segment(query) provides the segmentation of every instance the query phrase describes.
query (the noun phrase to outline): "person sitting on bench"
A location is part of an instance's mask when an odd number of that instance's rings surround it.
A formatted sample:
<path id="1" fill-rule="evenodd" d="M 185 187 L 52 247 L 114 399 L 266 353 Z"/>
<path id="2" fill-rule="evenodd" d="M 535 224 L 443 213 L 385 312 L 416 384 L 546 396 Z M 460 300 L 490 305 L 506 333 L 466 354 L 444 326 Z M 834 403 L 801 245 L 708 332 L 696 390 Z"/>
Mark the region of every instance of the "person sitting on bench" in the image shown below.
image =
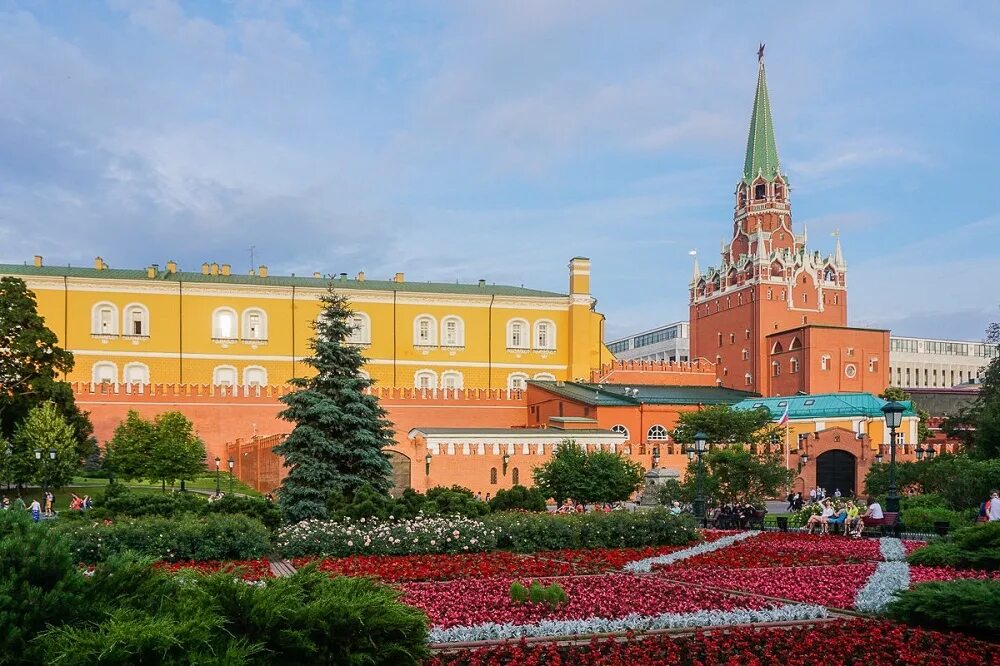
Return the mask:
<path id="1" fill-rule="evenodd" d="M 884 514 L 880 504 L 874 497 L 870 497 L 868 501 L 868 507 L 866 511 L 859 519 L 856 531 L 852 535 L 858 539 L 862 534 L 865 526 L 865 520 L 869 519 L 872 521 L 880 521 L 884 519 Z"/>
<path id="2" fill-rule="evenodd" d="M 821 535 L 827 535 L 829 532 L 829 527 L 832 526 L 835 531 L 846 522 L 848 514 L 848 510 L 846 507 L 837 505 L 838 507 L 834 515 L 828 519 L 826 523 L 822 524 Z"/>
<path id="3" fill-rule="evenodd" d="M 822 503 L 823 508 L 822 513 L 810 516 L 806 526 L 809 534 L 813 534 L 813 525 L 820 525 L 825 527 L 826 522 L 833 516 L 834 511 L 829 500 L 824 500 Z"/>

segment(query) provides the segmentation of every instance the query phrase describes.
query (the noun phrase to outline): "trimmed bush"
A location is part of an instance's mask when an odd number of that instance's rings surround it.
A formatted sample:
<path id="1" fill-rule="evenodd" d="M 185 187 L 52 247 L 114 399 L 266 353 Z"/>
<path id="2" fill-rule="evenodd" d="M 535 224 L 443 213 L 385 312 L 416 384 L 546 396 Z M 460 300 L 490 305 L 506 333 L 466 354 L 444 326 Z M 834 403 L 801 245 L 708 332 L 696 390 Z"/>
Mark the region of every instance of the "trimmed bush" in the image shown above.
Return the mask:
<path id="1" fill-rule="evenodd" d="M 956 530 L 951 537 L 933 543 L 912 553 L 908 559 L 911 564 L 992 570 L 1000 570 L 1000 522 L 995 521 Z"/>
<path id="2" fill-rule="evenodd" d="M 898 598 L 887 607 L 886 614 L 891 618 L 905 623 L 943 631 L 960 631 L 995 641 L 1000 631 L 1000 580 L 964 580 L 924 583 L 900 594 Z"/>
<path id="3" fill-rule="evenodd" d="M 521 485 L 515 485 L 510 489 L 501 489 L 497 491 L 496 495 L 489 503 L 490 510 L 494 512 L 511 511 L 517 510 L 533 512 L 546 512 L 546 499 L 540 491 L 534 488 L 527 488 Z"/>
<path id="4" fill-rule="evenodd" d="M 225 495 L 222 499 L 212 502 L 205 502 L 202 514 L 207 515 L 217 514 L 234 515 L 240 515 L 259 520 L 272 532 L 277 531 L 283 523 L 283 519 L 280 509 L 276 504 L 261 497 L 256 497 L 232 495 Z"/>
<path id="5" fill-rule="evenodd" d="M 489 512 L 490 506 L 486 503 L 476 499 L 471 490 L 454 484 L 449 488 L 440 486 L 431 488 L 426 492 L 427 505 L 423 509 L 425 513 L 436 513 L 442 515 L 459 515 L 471 518 L 476 518 L 484 515 Z"/>
<path id="6" fill-rule="evenodd" d="M 173 519 L 159 517 L 123 520 L 108 524 L 71 523 L 55 525 L 50 528 L 64 537 L 76 561 L 92 563 L 102 561 L 127 551 L 169 561 L 192 560 L 253 559 L 263 556 L 270 548 L 269 533 L 260 521 L 241 515 L 212 515 L 204 517 L 187 516 Z"/>

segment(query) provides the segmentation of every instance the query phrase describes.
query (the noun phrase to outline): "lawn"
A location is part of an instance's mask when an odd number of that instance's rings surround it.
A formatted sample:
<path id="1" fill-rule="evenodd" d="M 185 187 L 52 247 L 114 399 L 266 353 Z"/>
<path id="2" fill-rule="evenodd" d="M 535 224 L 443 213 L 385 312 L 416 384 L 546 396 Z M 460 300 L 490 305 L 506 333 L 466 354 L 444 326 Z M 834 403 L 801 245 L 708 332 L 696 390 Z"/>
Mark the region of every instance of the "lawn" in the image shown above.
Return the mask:
<path id="1" fill-rule="evenodd" d="M 216 476 L 212 474 L 206 474 L 194 479 L 185 481 L 186 489 L 196 491 L 214 492 L 216 487 Z M 105 486 L 109 483 L 107 479 L 76 476 L 72 480 L 73 485 L 82 486 Z M 261 494 L 249 486 L 234 478 L 232 483 L 233 492 L 252 496 L 261 496 Z M 162 485 L 158 482 L 152 482 L 141 480 L 131 480 L 126 483 L 131 488 L 150 488 L 159 490 Z M 230 482 L 228 474 L 219 474 L 219 486 L 222 492 L 228 493 L 230 488 Z M 180 488 L 179 482 L 172 488 L 176 490 Z M 168 484 L 167 491 L 172 489 Z"/>

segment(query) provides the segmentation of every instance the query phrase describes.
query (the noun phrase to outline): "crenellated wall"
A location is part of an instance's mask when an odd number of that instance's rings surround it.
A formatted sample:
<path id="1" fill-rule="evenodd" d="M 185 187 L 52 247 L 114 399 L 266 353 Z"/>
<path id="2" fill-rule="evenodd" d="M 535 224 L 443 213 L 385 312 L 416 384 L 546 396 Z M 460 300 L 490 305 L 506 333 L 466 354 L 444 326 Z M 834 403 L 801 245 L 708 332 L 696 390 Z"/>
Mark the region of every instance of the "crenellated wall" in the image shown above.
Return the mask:
<path id="1" fill-rule="evenodd" d="M 591 371 L 590 382 L 595 383 L 630 384 L 681 386 L 716 386 L 716 372 L 714 364 L 703 358 L 690 361 L 659 361 L 619 360 L 601 365 L 599 369 Z"/>

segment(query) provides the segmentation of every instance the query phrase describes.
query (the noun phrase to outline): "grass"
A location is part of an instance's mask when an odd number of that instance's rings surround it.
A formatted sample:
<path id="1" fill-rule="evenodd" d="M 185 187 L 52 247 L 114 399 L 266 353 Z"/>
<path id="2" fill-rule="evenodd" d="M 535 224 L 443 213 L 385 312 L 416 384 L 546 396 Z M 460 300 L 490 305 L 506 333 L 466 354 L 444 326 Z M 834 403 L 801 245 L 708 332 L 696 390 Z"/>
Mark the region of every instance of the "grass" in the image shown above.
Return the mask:
<path id="1" fill-rule="evenodd" d="M 93 498 L 95 494 L 95 485 L 72 485 L 52 490 L 55 497 L 54 506 L 55 511 L 68 511 L 73 492 L 82 497 L 89 494 Z M 20 494 L 26 505 L 30 505 L 32 500 L 38 499 L 44 510 L 43 492 L 42 488 L 24 488 Z M 8 492 L 5 485 L 1 494 L 10 498 L 13 506 L 13 502 L 17 496 L 17 491 L 14 487 Z M 144 488 L 135 488 L 135 493 L 146 494 L 161 493 L 160 489 Z"/>
<path id="2" fill-rule="evenodd" d="M 185 480 L 185 488 L 190 490 L 214 492 L 216 487 L 216 478 L 214 474 L 206 474 L 191 480 Z M 106 479 L 75 476 L 72 481 L 73 485 L 77 486 L 104 487 L 110 482 Z M 234 493 L 258 497 L 263 495 L 251 487 L 234 478 L 232 482 L 232 488 Z M 143 480 L 131 480 L 125 484 L 134 489 L 147 488 L 159 491 L 161 487 L 160 482 L 151 482 Z M 220 474 L 219 479 L 219 486 L 223 492 L 228 493 L 230 488 L 229 474 Z M 180 489 L 179 481 L 174 487 L 167 485 L 167 491 Z"/>

